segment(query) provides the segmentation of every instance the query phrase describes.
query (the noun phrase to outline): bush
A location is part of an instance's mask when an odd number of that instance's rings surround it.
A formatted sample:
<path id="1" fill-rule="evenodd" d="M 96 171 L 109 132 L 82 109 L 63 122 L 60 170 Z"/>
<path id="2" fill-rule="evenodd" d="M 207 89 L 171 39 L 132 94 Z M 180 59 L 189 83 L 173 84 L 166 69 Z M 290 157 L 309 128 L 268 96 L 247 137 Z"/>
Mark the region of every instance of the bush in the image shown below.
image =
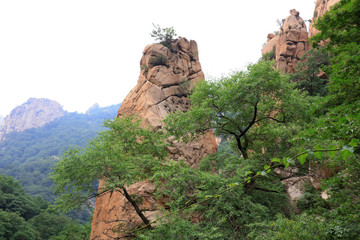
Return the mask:
<path id="1" fill-rule="evenodd" d="M 166 28 L 162 28 L 158 25 L 153 24 L 154 28 L 150 35 L 159 43 L 173 51 L 173 49 L 171 43 L 177 35 L 174 30 L 173 27 Z"/>
<path id="2" fill-rule="evenodd" d="M 155 67 L 153 66 L 158 66 L 160 65 L 168 67 L 167 63 L 167 59 L 166 57 L 162 55 L 160 55 L 150 58 L 149 63 L 150 66 Z"/>

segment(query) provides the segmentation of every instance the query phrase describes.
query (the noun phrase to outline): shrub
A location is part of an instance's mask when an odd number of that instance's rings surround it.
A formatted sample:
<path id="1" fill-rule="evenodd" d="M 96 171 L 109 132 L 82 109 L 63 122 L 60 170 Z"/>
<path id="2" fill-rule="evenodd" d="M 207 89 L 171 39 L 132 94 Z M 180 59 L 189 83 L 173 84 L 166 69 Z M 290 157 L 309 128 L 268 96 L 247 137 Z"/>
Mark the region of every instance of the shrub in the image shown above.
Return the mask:
<path id="1" fill-rule="evenodd" d="M 162 28 L 158 25 L 153 24 L 154 28 L 150 35 L 159 43 L 173 51 L 173 49 L 171 43 L 177 35 L 173 27 Z"/>
<path id="2" fill-rule="evenodd" d="M 167 63 L 167 59 L 166 57 L 162 55 L 158 55 L 158 56 L 151 57 L 149 61 L 149 65 L 153 67 L 156 66 L 160 65 L 168 67 Z"/>

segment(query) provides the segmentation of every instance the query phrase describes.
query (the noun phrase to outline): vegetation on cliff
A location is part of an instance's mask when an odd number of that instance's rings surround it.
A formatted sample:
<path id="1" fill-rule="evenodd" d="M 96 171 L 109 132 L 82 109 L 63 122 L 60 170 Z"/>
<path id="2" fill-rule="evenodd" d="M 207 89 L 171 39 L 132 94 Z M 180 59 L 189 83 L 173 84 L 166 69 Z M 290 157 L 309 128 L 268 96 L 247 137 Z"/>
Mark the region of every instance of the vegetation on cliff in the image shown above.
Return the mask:
<path id="1" fill-rule="evenodd" d="M 126 235 L 141 239 L 345 239 L 358 239 L 360 232 L 360 151 L 359 147 L 360 137 L 359 53 L 360 45 L 359 32 L 360 0 L 343 0 L 321 18 L 316 25 L 322 32 L 313 38 L 315 49 L 322 45 L 329 54 L 329 65 L 311 66 L 321 50 L 309 53 L 308 61 L 303 63 L 302 81 L 298 84 L 289 83 L 289 78 L 273 68 L 273 62 L 263 61 L 249 65 L 247 70 L 234 73 L 217 81 L 207 81 L 196 86 L 191 96 L 192 104 L 188 112 L 171 114 L 165 122 L 167 132 L 158 132 L 140 128 L 140 123 L 126 117 L 105 123 L 110 130 L 103 132 L 85 149 L 70 149 L 64 156 L 62 161 L 57 165 L 53 176 L 58 192 L 63 194 L 59 202 L 65 210 L 80 206 L 93 196 L 97 196 L 106 191 L 119 191 L 128 199 L 145 224 L 126 231 Z M 217 153 L 202 160 L 198 168 L 192 168 L 182 162 L 169 160 L 164 153 L 168 134 L 177 137 L 179 141 L 186 141 L 197 137 L 212 128 L 223 140 Z M 160 199 L 168 199 L 162 209 L 163 215 L 152 221 L 141 215 L 145 209 L 137 209 L 142 196 L 127 196 L 126 186 L 142 179 L 154 180 L 158 187 L 156 193 Z M 322 169 L 328 169 L 331 174 L 321 181 L 319 189 L 309 182 L 302 197 L 293 202 L 288 199 L 282 181 L 292 177 L 311 176 Z M 106 180 L 105 188 L 97 192 L 91 184 L 97 179 Z M 319 67 L 325 72 L 329 80 L 322 82 L 310 71 L 319 71 Z M 277 174 L 287 169 L 295 170 L 289 175 Z"/>

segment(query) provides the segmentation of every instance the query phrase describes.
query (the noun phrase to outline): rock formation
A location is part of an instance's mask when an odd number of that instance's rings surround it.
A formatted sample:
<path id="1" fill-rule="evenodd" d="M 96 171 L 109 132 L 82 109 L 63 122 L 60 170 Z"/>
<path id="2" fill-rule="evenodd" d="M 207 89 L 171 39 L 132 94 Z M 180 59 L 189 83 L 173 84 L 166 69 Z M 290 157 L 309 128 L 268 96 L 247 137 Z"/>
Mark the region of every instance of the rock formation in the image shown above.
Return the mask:
<path id="1" fill-rule="evenodd" d="M 331 9 L 329 8 L 339 2 L 341 1 L 339 0 L 317 0 L 315 6 L 314 14 L 310 26 L 310 36 L 312 36 L 319 32 L 314 26 L 314 24 L 317 20 L 320 17 L 327 11 Z"/>
<path id="2" fill-rule="evenodd" d="M 291 15 L 284 20 L 279 32 L 278 35 L 268 34 L 268 40 L 263 49 L 262 50 L 263 55 L 272 51 L 275 51 L 275 58 L 277 67 L 281 72 L 286 73 L 292 73 L 296 72 L 296 67 L 301 57 L 304 53 L 310 49 L 310 46 L 308 40 L 308 33 L 307 28 L 303 19 L 299 16 L 299 12 L 294 9 L 289 11 Z"/>
<path id="3" fill-rule="evenodd" d="M 190 106 L 190 102 L 188 98 L 191 88 L 198 82 L 205 78 L 199 61 L 197 45 L 195 41 L 189 41 L 183 37 L 173 42 L 171 50 L 160 44 L 152 44 L 145 47 L 140 63 L 141 71 L 137 85 L 132 89 L 123 102 L 118 112 L 118 117 L 125 115 L 136 115 L 141 118 L 144 124 L 155 129 L 162 129 L 162 119 L 170 113 L 177 111 L 187 111 Z M 91 231 L 91 239 L 114 239 L 123 236 L 119 233 L 112 231 L 120 228 L 128 230 L 140 225 L 142 222 L 135 212 L 133 208 L 119 192 L 111 194 L 107 194 L 97 198 L 96 201 Z M 174 145 L 168 149 L 172 159 L 182 159 L 190 165 L 196 167 L 200 159 L 216 151 L 216 143 L 214 135 L 211 132 L 188 144 L 173 142 Z M 154 184 L 150 182 L 142 182 L 128 186 L 128 192 L 142 198 L 140 206 L 145 216 L 151 221 L 155 219 L 162 214 L 157 207 L 164 204 L 153 198 Z M 99 187 L 104 184 L 100 180 Z"/>
<path id="4" fill-rule="evenodd" d="M 27 102 L 13 109 L 9 115 L 5 119 L 0 129 L 0 141 L 2 141 L 6 138 L 6 134 L 7 134 L 13 131 L 20 132 L 30 128 L 35 128 L 40 127 L 62 116 L 66 113 L 63 109 L 61 105 L 55 101 L 43 98 L 39 99 L 34 98 L 30 98 Z"/>

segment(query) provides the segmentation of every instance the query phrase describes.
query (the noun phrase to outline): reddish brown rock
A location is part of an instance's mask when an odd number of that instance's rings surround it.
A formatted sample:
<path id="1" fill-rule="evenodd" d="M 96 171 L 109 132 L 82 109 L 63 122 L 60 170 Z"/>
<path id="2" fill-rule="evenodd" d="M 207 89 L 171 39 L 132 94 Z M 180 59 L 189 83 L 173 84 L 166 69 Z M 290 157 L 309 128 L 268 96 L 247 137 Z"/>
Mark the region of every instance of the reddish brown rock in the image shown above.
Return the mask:
<path id="1" fill-rule="evenodd" d="M 288 73 L 292 73 L 296 72 L 296 67 L 298 63 L 300 58 L 305 52 L 309 50 L 308 38 L 308 34 L 306 26 L 303 19 L 299 16 L 299 12 L 294 9 L 290 11 L 290 16 L 286 18 L 281 27 L 279 35 L 280 35 L 277 47 L 276 56 L 277 68 L 282 72 Z"/>
<path id="2" fill-rule="evenodd" d="M 195 41 L 189 41 L 183 37 L 173 42 L 172 46 L 172 50 L 160 44 L 152 44 L 145 47 L 140 63 L 141 71 L 137 85 L 132 89 L 123 102 L 118 112 L 118 117 L 125 115 L 136 115 L 142 119 L 145 125 L 158 129 L 162 128 L 162 120 L 170 113 L 177 111 L 187 111 L 190 106 L 190 102 L 188 98 L 190 91 L 195 84 L 204 79 L 204 75 L 199 61 L 197 45 Z M 142 224 L 141 220 L 136 214 L 133 208 L 119 192 L 111 194 L 107 194 L 96 199 L 95 209 L 91 231 L 91 239 L 97 240 L 104 239 L 111 239 L 124 236 L 124 234 L 114 232 L 113 230 L 130 230 Z M 173 138 L 168 140 L 174 143 L 173 147 L 168 148 L 171 158 L 177 160 L 182 159 L 190 165 L 196 167 L 200 159 L 216 151 L 216 141 L 214 136 L 211 132 L 188 144 L 175 142 Z M 162 213 L 157 209 L 163 205 L 163 203 L 155 200 L 153 196 L 154 186 L 151 182 L 135 183 L 128 187 L 130 193 L 142 198 L 140 208 L 144 210 L 144 215 L 151 220 L 155 220 Z M 104 183 L 100 181 L 100 187 Z"/>
<path id="3" fill-rule="evenodd" d="M 317 0 L 315 6 L 314 14 L 310 26 L 310 36 L 312 36 L 319 32 L 314 26 L 314 24 L 317 20 L 320 17 L 334 5 L 339 2 L 341 1 L 339 0 Z"/>
<path id="4" fill-rule="evenodd" d="M 288 73 L 294 73 L 299 60 L 304 53 L 309 50 L 310 47 L 308 41 L 308 34 L 306 26 L 304 20 L 299 16 L 299 12 L 294 9 L 290 11 L 290 16 L 284 20 L 279 33 L 274 37 L 272 33 L 268 35 L 268 40 L 262 50 L 263 55 L 272 51 L 275 51 L 275 58 L 277 67 L 281 72 Z"/>

